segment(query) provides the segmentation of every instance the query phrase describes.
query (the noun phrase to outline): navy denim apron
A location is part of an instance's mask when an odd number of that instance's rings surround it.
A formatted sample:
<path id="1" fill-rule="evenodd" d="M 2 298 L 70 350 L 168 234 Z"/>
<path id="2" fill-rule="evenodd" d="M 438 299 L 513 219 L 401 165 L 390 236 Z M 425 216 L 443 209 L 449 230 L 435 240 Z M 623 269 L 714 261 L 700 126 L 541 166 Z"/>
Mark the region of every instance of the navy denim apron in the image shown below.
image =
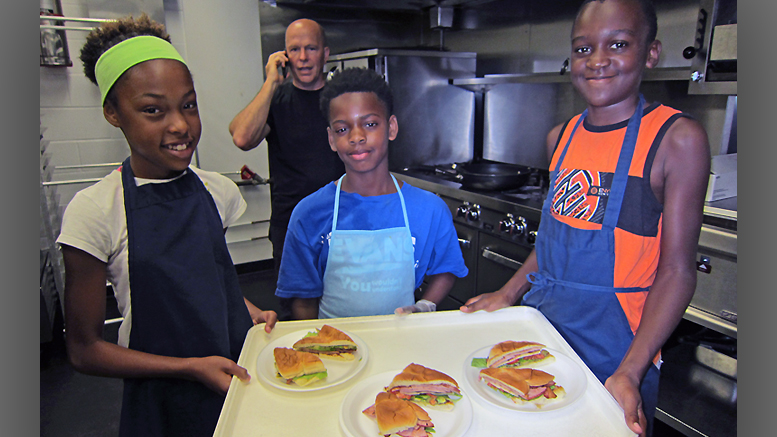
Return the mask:
<path id="1" fill-rule="evenodd" d="M 638 106 L 628 124 L 613 180 L 601 229 L 597 230 L 577 229 L 555 219 L 550 212 L 554 189 L 550 189 L 544 204 L 536 245 L 538 272 L 526 276 L 533 286 L 523 299 L 523 304 L 537 308 L 545 315 L 602 383 L 616 371 L 634 337 L 626 316 L 615 294 L 648 290 L 648 288 L 614 288 L 615 241 L 614 230 L 618 222 L 631 162 L 635 148 L 645 100 L 640 94 Z M 651 364 L 640 388 L 644 409 L 651 430 L 658 390 L 659 369 Z M 551 175 L 554 187 L 559 170 L 575 132 L 588 113 L 586 109 L 575 125 Z"/>
<path id="2" fill-rule="evenodd" d="M 237 361 L 247 332 L 253 324 L 240 291 L 237 275 L 225 242 L 222 222 L 213 199 L 195 173 L 190 170 L 174 181 L 136 186 L 129 158 L 123 163 L 122 180 L 127 220 L 131 314 L 130 348 L 154 354 L 177 357 L 201 357 L 218 355 Z M 120 436 L 212 436 L 225 398 L 198 382 L 175 378 L 126 378 L 124 384 Z"/>

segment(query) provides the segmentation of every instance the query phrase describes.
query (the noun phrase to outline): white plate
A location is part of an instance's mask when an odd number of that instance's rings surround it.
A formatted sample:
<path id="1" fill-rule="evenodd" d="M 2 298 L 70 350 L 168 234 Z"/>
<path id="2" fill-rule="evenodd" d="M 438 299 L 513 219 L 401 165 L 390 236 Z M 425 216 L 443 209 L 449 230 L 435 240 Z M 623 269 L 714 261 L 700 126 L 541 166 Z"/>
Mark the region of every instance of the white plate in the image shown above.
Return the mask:
<path id="1" fill-rule="evenodd" d="M 350 390 L 343 400 L 340 413 L 340 426 L 348 437 L 380 436 L 378 429 L 377 422 L 363 414 L 362 411 L 373 404 L 378 393 L 384 391 L 396 375 L 402 372 L 402 370 L 395 370 L 374 375 L 361 381 Z M 469 429 L 473 416 L 472 405 L 467 395 L 462 392 L 463 397 L 455 403 L 455 407 L 450 411 L 435 410 L 431 407 L 422 407 L 429 415 L 435 430 L 434 437 L 460 437 Z"/>
<path id="2" fill-rule="evenodd" d="M 586 389 L 587 379 L 584 371 L 577 362 L 558 351 L 546 348 L 556 359 L 551 363 L 542 363 L 533 367 L 554 375 L 556 383 L 565 389 L 566 395 L 554 402 L 547 403 L 540 408 L 531 403 L 519 404 L 512 401 L 502 394 L 498 392 L 479 379 L 480 368 L 470 366 L 472 359 L 477 358 L 487 357 L 492 347 L 488 346 L 473 352 L 466 360 L 464 364 L 464 384 L 471 393 L 487 403 L 507 410 L 529 412 L 543 412 L 557 410 L 571 404 L 582 396 Z"/>
<path id="3" fill-rule="evenodd" d="M 288 334 L 273 341 L 265 346 L 259 354 L 257 360 L 257 373 L 269 384 L 280 389 L 291 391 L 309 391 L 320 390 L 344 383 L 358 374 L 366 365 L 369 354 L 366 343 L 357 336 L 349 332 L 343 331 L 357 344 L 357 350 L 354 354 L 355 359 L 351 361 L 339 361 L 323 358 L 322 361 L 327 369 L 327 378 L 317 381 L 305 386 L 300 386 L 296 384 L 286 384 L 284 379 L 277 376 L 273 351 L 277 347 L 283 347 L 292 348 L 294 343 L 316 329 L 312 328 Z"/>

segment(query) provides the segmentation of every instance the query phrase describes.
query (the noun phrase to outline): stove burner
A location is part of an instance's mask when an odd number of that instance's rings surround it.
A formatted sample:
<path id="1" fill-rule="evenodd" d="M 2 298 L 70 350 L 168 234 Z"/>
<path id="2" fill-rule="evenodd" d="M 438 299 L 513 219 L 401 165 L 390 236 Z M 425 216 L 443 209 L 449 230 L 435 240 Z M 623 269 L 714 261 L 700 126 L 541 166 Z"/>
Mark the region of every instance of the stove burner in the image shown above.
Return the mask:
<path id="1" fill-rule="evenodd" d="M 542 200 L 546 191 L 548 186 L 549 174 L 547 170 L 530 167 L 526 167 L 530 173 L 528 178 L 521 186 L 502 189 L 492 189 L 468 187 L 464 186 L 461 188 L 470 191 L 486 194 L 502 194 L 519 199 L 523 199 Z M 452 182 L 461 183 L 462 175 L 458 170 L 464 163 L 449 163 L 451 164 L 424 165 L 402 169 L 404 173 L 412 174 L 415 173 L 433 177 Z M 482 161 L 499 164 L 491 161 Z"/>
<path id="2" fill-rule="evenodd" d="M 532 186 L 526 185 L 516 189 L 501 191 L 500 194 L 524 200 L 528 200 L 530 199 L 538 202 L 543 200 L 546 193 L 546 190 L 541 186 Z"/>

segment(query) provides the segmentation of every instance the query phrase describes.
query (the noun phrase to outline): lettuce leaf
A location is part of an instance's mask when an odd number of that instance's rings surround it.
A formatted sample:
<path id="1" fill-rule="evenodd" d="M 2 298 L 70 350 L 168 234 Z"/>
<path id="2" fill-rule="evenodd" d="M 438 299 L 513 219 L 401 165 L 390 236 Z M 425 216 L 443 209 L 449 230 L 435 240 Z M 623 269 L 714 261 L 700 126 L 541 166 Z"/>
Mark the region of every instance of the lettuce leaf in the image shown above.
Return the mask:
<path id="1" fill-rule="evenodd" d="M 327 371 L 322 371 L 324 372 L 320 372 L 311 374 L 303 375 L 298 377 L 292 378 L 295 380 L 306 380 L 315 378 L 320 379 L 322 379 L 327 377 Z"/>
<path id="2" fill-rule="evenodd" d="M 310 337 L 318 335 L 318 331 L 311 331 L 307 333 L 303 338 Z"/>
<path id="3" fill-rule="evenodd" d="M 481 368 L 486 368 L 487 366 L 487 358 L 477 358 L 477 357 L 472 359 L 471 365 L 472 367 Z"/>
<path id="4" fill-rule="evenodd" d="M 431 395 L 428 394 L 414 395 L 411 397 L 411 401 L 416 401 L 429 402 L 433 396 L 436 398 L 435 401 L 438 404 L 444 404 L 448 402 L 455 402 L 461 399 L 462 395 L 459 393 L 452 393 L 444 395 Z"/>

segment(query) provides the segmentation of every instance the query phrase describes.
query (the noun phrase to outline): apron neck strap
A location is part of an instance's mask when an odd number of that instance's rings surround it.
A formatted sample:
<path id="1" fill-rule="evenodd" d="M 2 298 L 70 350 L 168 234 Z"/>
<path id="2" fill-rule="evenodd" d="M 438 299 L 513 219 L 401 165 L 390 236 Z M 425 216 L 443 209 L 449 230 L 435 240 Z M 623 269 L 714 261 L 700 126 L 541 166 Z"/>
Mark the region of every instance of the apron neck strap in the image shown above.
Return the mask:
<path id="1" fill-rule="evenodd" d="M 607 204 L 608 204 L 602 224 L 604 228 L 613 229 L 617 226 L 630 168 L 636 145 L 642 117 L 645 100 L 641 93 L 634 113 L 629 120 L 620 152 L 618 161 L 612 182 L 610 194 Z"/>
<path id="2" fill-rule="evenodd" d="M 345 174 L 340 178 L 336 184 L 336 188 L 334 208 L 333 217 L 332 227 L 332 231 L 335 231 L 339 213 L 339 201 L 341 189 L 341 186 L 345 176 Z M 400 188 L 396 179 L 393 174 L 390 174 L 391 178 L 399 196 L 403 214 L 404 222 L 405 227 L 409 229 L 409 222 L 406 209 L 405 201 Z"/>

